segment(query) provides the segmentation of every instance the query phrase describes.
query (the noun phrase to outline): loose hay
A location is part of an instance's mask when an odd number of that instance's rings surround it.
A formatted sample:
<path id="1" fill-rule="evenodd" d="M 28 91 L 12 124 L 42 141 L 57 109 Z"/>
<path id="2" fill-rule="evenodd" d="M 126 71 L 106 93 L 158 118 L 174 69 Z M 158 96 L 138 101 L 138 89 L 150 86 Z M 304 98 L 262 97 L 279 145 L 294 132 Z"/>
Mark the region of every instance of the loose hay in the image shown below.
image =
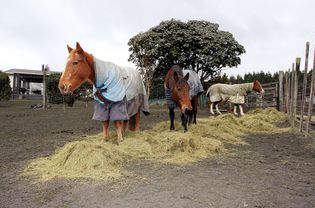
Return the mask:
<path id="1" fill-rule="evenodd" d="M 52 156 L 36 159 L 30 162 L 23 172 L 23 175 L 34 176 L 40 181 L 46 181 L 56 178 L 83 179 L 91 179 L 108 181 L 116 179 L 127 174 L 123 166 L 134 160 L 144 159 L 154 161 L 179 165 L 185 165 L 208 157 L 212 154 L 216 154 L 224 152 L 223 143 L 246 144 L 242 139 L 245 133 L 257 132 L 266 133 L 276 133 L 288 131 L 288 128 L 278 128 L 275 123 L 286 119 L 285 115 L 272 108 L 268 108 L 264 110 L 260 109 L 249 112 L 241 118 L 237 118 L 230 114 L 227 114 L 216 117 L 211 117 L 198 120 L 198 125 L 192 125 L 187 133 L 183 133 L 182 128 L 179 123 L 175 123 L 175 127 L 178 131 L 169 131 L 169 122 L 162 122 L 155 125 L 152 129 L 136 133 L 128 133 L 123 144 L 118 146 L 110 142 L 104 143 L 100 142 L 102 134 L 91 136 L 84 140 L 69 143 L 57 150 Z"/>

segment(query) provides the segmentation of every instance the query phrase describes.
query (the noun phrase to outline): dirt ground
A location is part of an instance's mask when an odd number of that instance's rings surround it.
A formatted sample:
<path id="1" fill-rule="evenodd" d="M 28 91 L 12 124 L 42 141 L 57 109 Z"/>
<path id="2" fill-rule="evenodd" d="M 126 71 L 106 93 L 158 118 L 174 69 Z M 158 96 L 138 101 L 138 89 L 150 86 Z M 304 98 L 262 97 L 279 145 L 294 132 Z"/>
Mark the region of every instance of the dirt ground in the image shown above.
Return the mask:
<path id="1" fill-rule="evenodd" d="M 29 178 L 19 177 L 20 172 L 28 161 L 35 158 L 50 155 L 57 148 L 70 141 L 76 140 L 101 131 L 101 125 L 97 122 L 91 120 L 93 108 L 91 102 L 88 108 L 85 108 L 83 103 L 76 103 L 73 108 L 67 108 L 64 113 L 62 106 L 54 106 L 46 111 L 30 109 L 30 105 L 37 102 L 23 101 L 18 102 L 0 103 L 0 207 L 83 207 L 179 207 L 195 208 L 214 207 L 252 207 L 261 208 L 265 207 L 306 208 L 315 207 L 315 145 L 313 140 L 300 135 L 291 133 L 271 135 L 266 134 L 254 135 L 248 135 L 246 139 L 249 145 L 227 145 L 228 153 L 183 167 L 169 165 L 153 164 L 147 161 L 138 161 L 127 167 L 134 174 L 126 178 L 111 183 L 89 182 L 82 183 L 78 181 L 64 180 L 56 180 L 42 184 L 33 184 Z M 164 109 L 157 108 L 152 110 L 152 115 L 142 119 L 142 129 L 147 129 L 157 122 L 167 120 L 168 112 Z M 208 116 L 207 111 L 201 111 L 201 116 Z"/>

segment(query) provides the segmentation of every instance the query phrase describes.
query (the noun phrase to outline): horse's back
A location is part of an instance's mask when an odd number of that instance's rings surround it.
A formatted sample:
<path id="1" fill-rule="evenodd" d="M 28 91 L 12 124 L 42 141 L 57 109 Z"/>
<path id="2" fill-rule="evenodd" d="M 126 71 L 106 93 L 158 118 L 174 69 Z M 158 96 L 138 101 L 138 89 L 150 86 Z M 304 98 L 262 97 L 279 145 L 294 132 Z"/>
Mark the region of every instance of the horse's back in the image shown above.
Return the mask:
<path id="1" fill-rule="evenodd" d="M 183 76 L 185 76 L 188 72 L 189 74 L 189 76 L 188 83 L 190 87 L 190 97 L 196 96 L 204 91 L 203 87 L 198 75 L 195 71 L 189 70 L 183 70 Z"/>
<path id="2" fill-rule="evenodd" d="M 121 70 L 124 83 L 126 90 L 126 94 L 127 100 L 130 100 L 139 95 L 146 95 L 146 91 L 144 87 L 143 82 L 141 78 L 140 74 L 136 69 L 128 67 L 122 67 Z"/>
<path id="3" fill-rule="evenodd" d="M 126 91 L 126 96 L 128 104 L 128 114 L 130 117 L 134 115 L 140 110 L 149 113 L 149 104 L 147 94 L 141 77 L 139 72 L 136 69 L 128 67 L 123 67 L 121 68 L 122 76 L 123 78 Z"/>

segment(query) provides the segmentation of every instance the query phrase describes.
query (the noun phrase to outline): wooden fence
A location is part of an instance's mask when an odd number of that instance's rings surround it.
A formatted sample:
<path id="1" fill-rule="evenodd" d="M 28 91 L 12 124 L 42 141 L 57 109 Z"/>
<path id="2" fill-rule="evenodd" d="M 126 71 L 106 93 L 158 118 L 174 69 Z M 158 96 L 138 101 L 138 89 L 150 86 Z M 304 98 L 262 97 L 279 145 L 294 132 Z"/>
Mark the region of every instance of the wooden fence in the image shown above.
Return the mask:
<path id="1" fill-rule="evenodd" d="M 297 127 L 299 131 L 305 134 L 310 136 L 310 132 L 315 130 L 314 110 L 314 106 L 315 78 L 315 51 L 314 49 L 313 67 L 311 81 L 307 80 L 308 67 L 309 55 L 309 44 L 307 41 L 306 46 L 305 59 L 305 63 L 303 73 L 300 69 L 301 62 L 301 58 L 296 58 L 295 63 L 293 63 L 291 69 L 285 72 L 281 71 L 279 72 L 278 95 L 278 108 L 279 110 L 288 114 L 290 121 L 292 127 Z"/>
<path id="2" fill-rule="evenodd" d="M 279 81 L 265 84 L 262 85 L 265 91 L 263 97 L 254 93 L 247 94 L 245 106 L 247 109 L 251 109 L 259 107 L 263 108 L 270 107 L 276 107 L 280 111 L 287 113 L 292 127 L 296 127 L 301 132 L 308 136 L 312 136 L 314 139 L 315 133 L 315 107 L 314 109 L 315 101 L 314 97 L 315 89 L 315 70 L 312 70 L 310 82 L 307 77 L 308 72 L 309 52 L 309 44 L 307 41 L 306 46 L 304 70 L 301 72 L 301 58 L 297 58 L 290 69 L 285 72 L 280 70 L 279 75 Z M 315 69 L 315 49 L 314 51 L 313 64 L 312 69 Z"/>

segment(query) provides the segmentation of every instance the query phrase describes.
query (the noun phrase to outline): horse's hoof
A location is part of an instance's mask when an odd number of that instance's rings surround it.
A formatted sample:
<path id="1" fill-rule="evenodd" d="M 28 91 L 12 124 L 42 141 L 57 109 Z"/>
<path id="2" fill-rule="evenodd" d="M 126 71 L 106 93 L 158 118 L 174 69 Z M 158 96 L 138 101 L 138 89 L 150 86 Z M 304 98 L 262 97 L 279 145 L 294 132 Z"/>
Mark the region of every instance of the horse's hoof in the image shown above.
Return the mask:
<path id="1" fill-rule="evenodd" d="M 123 139 L 117 139 L 117 144 L 118 146 L 123 143 Z"/>
<path id="2" fill-rule="evenodd" d="M 144 111 L 142 111 L 146 117 L 147 116 L 150 115 L 150 112 Z"/>
<path id="3" fill-rule="evenodd" d="M 103 138 L 102 137 L 101 142 L 107 142 L 111 139 L 109 138 Z"/>

